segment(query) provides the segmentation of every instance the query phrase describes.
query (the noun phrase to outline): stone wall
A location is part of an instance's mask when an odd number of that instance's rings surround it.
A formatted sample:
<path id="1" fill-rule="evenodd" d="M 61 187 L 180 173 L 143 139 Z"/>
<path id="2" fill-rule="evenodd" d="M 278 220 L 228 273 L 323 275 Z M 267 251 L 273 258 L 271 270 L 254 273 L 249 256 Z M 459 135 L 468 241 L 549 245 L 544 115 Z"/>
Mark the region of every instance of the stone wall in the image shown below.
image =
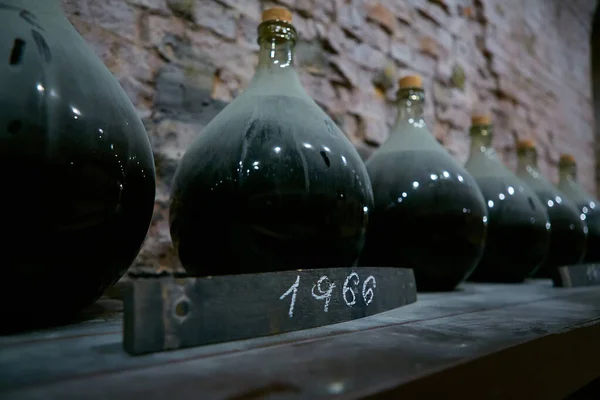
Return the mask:
<path id="1" fill-rule="evenodd" d="M 181 154 L 204 125 L 248 84 L 257 63 L 256 29 L 263 9 L 278 3 L 294 11 L 294 23 L 300 33 L 296 63 L 307 92 L 335 119 L 365 157 L 384 140 L 395 115 L 393 100 L 399 75 L 414 71 L 424 75 L 427 98 L 426 119 L 435 135 L 461 163 L 466 160 L 469 143 L 467 134 L 471 111 L 490 111 L 496 123 L 494 144 L 509 166 L 515 168 L 515 139 L 528 137 L 537 140 L 541 169 L 553 180 L 557 179 L 556 167 L 560 152 L 572 152 L 578 160 L 581 180 L 589 191 L 595 190 L 595 144 L 589 61 L 591 24 L 597 0 L 280 0 L 276 2 L 253 0 L 62 0 L 68 17 L 120 81 L 146 124 L 155 152 L 158 183 L 155 219 L 138 264 L 169 267 L 177 263 L 170 250 L 167 209 L 170 180 Z"/>

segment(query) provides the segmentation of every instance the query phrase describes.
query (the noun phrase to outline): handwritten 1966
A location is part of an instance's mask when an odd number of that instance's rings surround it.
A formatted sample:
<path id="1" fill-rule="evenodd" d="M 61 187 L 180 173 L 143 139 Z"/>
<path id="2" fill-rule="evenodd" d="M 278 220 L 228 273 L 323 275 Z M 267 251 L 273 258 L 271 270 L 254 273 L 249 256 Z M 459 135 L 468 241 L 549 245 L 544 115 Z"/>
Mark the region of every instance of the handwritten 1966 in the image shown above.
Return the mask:
<path id="1" fill-rule="evenodd" d="M 313 286 L 311 292 L 313 298 L 317 300 L 323 300 L 324 304 L 323 308 L 324 312 L 328 312 L 331 299 L 334 291 L 338 286 L 326 276 L 321 276 Z M 347 306 L 351 307 L 356 304 L 358 290 L 360 286 L 360 276 L 355 272 L 353 272 L 346 277 L 342 287 L 342 297 Z M 374 276 L 368 276 L 362 283 L 362 290 L 361 292 L 365 305 L 369 305 L 373 300 L 376 287 L 376 280 Z M 294 309 L 297 295 L 300 284 L 300 275 L 298 275 L 294 283 L 290 286 L 288 290 L 280 296 L 280 301 L 291 295 L 290 305 L 288 314 L 291 319 L 293 317 Z"/>

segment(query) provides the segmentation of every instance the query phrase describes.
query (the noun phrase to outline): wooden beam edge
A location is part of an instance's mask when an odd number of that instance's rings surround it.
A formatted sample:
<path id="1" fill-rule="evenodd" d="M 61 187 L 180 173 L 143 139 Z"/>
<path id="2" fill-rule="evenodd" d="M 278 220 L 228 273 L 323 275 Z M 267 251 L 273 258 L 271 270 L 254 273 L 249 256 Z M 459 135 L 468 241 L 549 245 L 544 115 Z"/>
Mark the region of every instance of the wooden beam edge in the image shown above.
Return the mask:
<path id="1" fill-rule="evenodd" d="M 499 399 L 562 399 L 600 376 L 600 318 L 582 324 L 578 324 L 550 334 L 477 357 L 459 361 L 453 365 L 440 368 L 410 377 L 404 377 L 376 388 L 372 387 L 360 392 L 349 393 L 339 398 L 383 399 L 414 398 L 446 398 L 450 393 L 460 394 L 461 400 Z"/>

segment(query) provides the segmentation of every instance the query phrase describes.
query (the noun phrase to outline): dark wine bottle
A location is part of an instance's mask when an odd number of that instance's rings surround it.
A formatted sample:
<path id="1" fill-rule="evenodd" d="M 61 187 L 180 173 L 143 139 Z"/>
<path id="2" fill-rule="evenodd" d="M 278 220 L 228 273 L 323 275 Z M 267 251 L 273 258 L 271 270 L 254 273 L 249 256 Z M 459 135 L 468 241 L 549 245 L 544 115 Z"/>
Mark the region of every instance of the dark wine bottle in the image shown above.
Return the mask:
<path id="1" fill-rule="evenodd" d="M 429 131 L 423 119 L 424 95 L 421 78 L 417 76 L 409 76 L 400 80 L 400 89 L 398 93 L 398 116 L 390 136 L 366 163 L 373 188 L 375 203 L 370 220 L 365 248 L 361 261 L 361 265 L 413 268 L 418 290 L 451 290 L 464 280 L 473 270 L 483 254 L 487 221 L 487 211 L 483 197 L 472 177 L 437 141 Z"/>
<path id="2" fill-rule="evenodd" d="M 587 235 L 587 228 L 581 213 L 573 203 L 541 174 L 537 168 L 537 153 L 534 142 L 530 140 L 524 140 L 519 142 L 517 146 L 518 158 L 518 165 L 517 176 L 525 182 L 536 194 L 546 209 L 551 225 L 551 238 L 548 256 L 542 266 L 534 273 L 534 277 L 543 278 L 557 278 L 557 267 L 573 265 L 581 261 L 586 251 Z"/>
<path id="3" fill-rule="evenodd" d="M 472 125 L 470 130 L 471 142 L 470 156 L 465 166 L 467 170 L 475 179 L 485 199 L 488 209 L 488 227 L 484 255 L 479 264 L 468 279 L 473 281 L 496 282 L 522 282 L 537 269 L 545 258 L 549 248 L 550 238 L 550 225 L 545 208 L 532 190 L 503 164 L 492 147 L 493 128 L 490 117 L 485 115 L 478 115 L 472 117 Z"/>
<path id="4" fill-rule="evenodd" d="M 183 266 L 189 273 L 197 276 L 250 273 L 328 267 L 347 267 L 355 264 L 363 247 L 368 214 L 373 202 L 370 182 L 364 165 L 352 144 L 334 123 L 306 93 L 293 66 L 294 50 L 297 34 L 291 22 L 291 12 L 281 8 L 274 8 L 263 12 L 263 21 L 258 28 L 260 49 L 259 64 L 249 87 L 206 126 L 183 156 L 174 178 L 170 211 L 171 235 Z"/>
<path id="5" fill-rule="evenodd" d="M 585 190 L 577 180 L 577 167 L 575 159 L 571 154 L 564 154 L 560 156 L 559 171 L 559 180 L 558 189 L 562 191 L 577 207 L 581 212 L 581 218 L 583 218 L 588 228 L 588 233 L 587 250 L 583 261 L 587 263 L 595 263 L 600 262 L 600 201 L 589 194 Z"/>
<path id="6" fill-rule="evenodd" d="M 4 27 L 0 47 L 3 57 L 0 66 L 0 179 L 5 189 L 0 199 L 0 207 L 4 212 L 2 224 L 5 234 L 0 242 L 3 269 L 0 312 L 19 322 L 47 323 L 72 315 L 91 303 L 110 285 L 120 278 L 136 257 L 149 227 L 154 206 L 155 180 L 154 162 L 147 134 L 135 108 L 112 74 L 95 55 L 64 15 L 56 0 L 5 0 L 0 7 L 0 21 Z"/>

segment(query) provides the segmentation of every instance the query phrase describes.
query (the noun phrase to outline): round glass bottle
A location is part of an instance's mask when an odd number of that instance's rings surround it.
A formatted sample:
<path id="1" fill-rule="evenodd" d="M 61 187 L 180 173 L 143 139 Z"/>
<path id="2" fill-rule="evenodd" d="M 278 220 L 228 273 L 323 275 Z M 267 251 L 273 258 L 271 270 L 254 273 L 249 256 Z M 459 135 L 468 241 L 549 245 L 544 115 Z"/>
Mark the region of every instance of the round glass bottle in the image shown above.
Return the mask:
<path id="1" fill-rule="evenodd" d="M 517 176 L 521 179 L 532 189 L 546 209 L 551 226 L 550 248 L 546 260 L 533 276 L 541 278 L 555 278 L 557 273 L 556 267 L 572 265 L 579 263 L 585 254 L 587 237 L 587 227 L 575 205 L 560 191 L 545 178 L 537 169 L 537 154 L 533 140 L 524 140 L 519 142 L 517 146 L 518 158 Z"/>
<path id="2" fill-rule="evenodd" d="M 485 116 L 473 116 L 470 132 L 471 144 L 470 155 L 465 168 L 475 179 L 485 199 L 488 209 L 488 225 L 485 252 L 482 259 L 469 278 L 473 281 L 496 282 L 522 282 L 539 267 L 546 256 L 550 241 L 550 224 L 544 207 L 533 191 L 503 164 L 492 147 L 493 126 L 489 117 Z"/>
<path id="3" fill-rule="evenodd" d="M 464 280 L 478 263 L 483 253 L 487 220 L 487 211 L 483 197 L 472 177 L 437 141 L 428 129 L 423 118 L 424 94 L 421 78 L 417 76 L 407 76 L 399 80 L 397 119 L 389 137 L 373 154 L 366 164 L 373 188 L 375 204 L 370 220 L 365 248 L 361 261 L 361 265 L 413 268 L 418 290 L 451 290 Z"/>
<path id="4" fill-rule="evenodd" d="M 249 87 L 206 126 L 184 155 L 174 177 L 170 210 L 171 234 L 183 266 L 192 275 L 233 274 L 330 267 L 347 267 L 355 264 L 362 249 L 369 211 L 373 201 L 370 183 L 364 164 L 352 144 L 334 123 L 306 93 L 293 66 L 294 46 L 297 36 L 289 10 L 274 8 L 263 12 L 263 21 L 258 28 L 260 49 L 259 64 Z"/>
<path id="5" fill-rule="evenodd" d="M 587 193 L 577 180 L 577 168 L 575 158 L 569 154 L 564 154 L 560 156 L 559 169 L 559 182 L 558 187 L 577 207 L 580 210 L 588 228 L 588 239 L 587 250 L 583 261 L 587 263 L 595 263 L 600 262 L 600 201 Z"/>
<path id="6" fill-rule="evenodd" d="M 51 322 L 76 312 L 92 302 L 125 272 L 137 255 L 149 227 L 154 205 L 155 181 L 153 157 L 148 137 L 136 110 L 116 79 L 97 57 L 66 18 L 56 0 L 5 0 L 0 8 L 0 20 L 3 26 L 0 48 L 5 58 L 0 67 L 0 178 L 8 190 L 0 199 L 0 209 L 4 210 L 3 229 L 9 233 L 0 243 L 3 271 L 2 312 L 12 314 L 20 321 L 36 323 L 46 320 Z"/>

